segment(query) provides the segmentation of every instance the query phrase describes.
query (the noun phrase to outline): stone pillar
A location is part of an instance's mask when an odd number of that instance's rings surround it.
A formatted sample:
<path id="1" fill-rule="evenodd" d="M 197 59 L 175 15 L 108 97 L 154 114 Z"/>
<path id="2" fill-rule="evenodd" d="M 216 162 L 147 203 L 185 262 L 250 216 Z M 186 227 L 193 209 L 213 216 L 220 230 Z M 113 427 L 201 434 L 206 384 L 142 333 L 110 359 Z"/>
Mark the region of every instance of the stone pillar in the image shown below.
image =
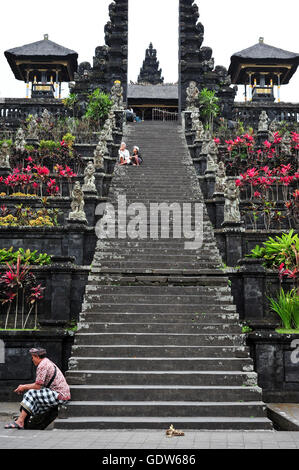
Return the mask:
<path id="1" fill-rule="evenodd" d="M 225 237 L 226 265 L 234 267 L 238 265 L 238 261 L 243 258 L 242 233 L 245 231 L 243 222 L 223 222 L 222 226 Z"/>
<path id="2" fill-rule="evenodd" d="M 264 318 L 266 299 L 265 300 L 266 286 L 266 271 L 262 264 L 263 260 L 244 258 L 239 261 L 240 267 L 241 265 L 240 273 L 242 273 L 243 283 L 243 292 L 244 314 L 244 320 L 261 320 Z"/>

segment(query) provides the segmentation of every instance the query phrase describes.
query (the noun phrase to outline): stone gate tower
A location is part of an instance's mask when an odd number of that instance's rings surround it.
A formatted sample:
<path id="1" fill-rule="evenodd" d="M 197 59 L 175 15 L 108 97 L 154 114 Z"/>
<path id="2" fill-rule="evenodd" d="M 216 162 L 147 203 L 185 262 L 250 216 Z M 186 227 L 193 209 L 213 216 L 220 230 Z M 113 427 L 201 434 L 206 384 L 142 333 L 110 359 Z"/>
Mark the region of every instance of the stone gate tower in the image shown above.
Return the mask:
<path id="1" fill-rule="evenodd" d="M 128 0 L 114 0 L 109 7 L 109 13 L 110 21 L 106 24 L 104 29 L 105 35 L 105 46 L 98 46 L 95 50 L 95 55 L 93 59 L 93 66 L 88 62 L 84 62 L 79 65 L 77 74 L 75 74 L 75 85 L 70 91 L 77 94 L 82 108 L 85 106 L 87 95 L 97 88 L 101 88 L 105 92 L 109 92 L 115 80 L 121 80 L 124 91 L 124 102 L 126 102 L 127 96 L 128 68 Z"/>
<path id="2" fill-rule="evenodd" d="M 222 66 L 214 66 L 213 50 L 209 47 L 202 47 L 204 39 L 204 26 L 198 21 L 199 17 L 198 7 L 193 0 L 179 0 L 179 98 L 180 110 L 184 110 L 186 106 L 186 90 L 191 80 L 195 81 L 199 89 L 207 88 L 216 91 L 217 95 L 220 100 L 221 111 L 221 115 L 226 118 L 231 119 L 232 115 L 232 109 L 236 91 L 230 87 L 231 81 L 226 68 Z"/>

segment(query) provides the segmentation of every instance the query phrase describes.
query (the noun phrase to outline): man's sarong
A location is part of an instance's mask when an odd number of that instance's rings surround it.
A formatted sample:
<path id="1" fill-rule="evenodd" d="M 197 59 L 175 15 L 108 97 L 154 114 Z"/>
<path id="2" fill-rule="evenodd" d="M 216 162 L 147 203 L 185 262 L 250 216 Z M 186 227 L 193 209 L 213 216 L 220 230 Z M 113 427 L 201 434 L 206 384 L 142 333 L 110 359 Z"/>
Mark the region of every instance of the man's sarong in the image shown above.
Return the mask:
<path id="1" fill-rule="evenodd" d="M 36 390 L 33 389 L 28 391 L 24 394 L 23 399 L 21 403 L 21 407 L 23 408 L 32 415 L 41 414 L 45 412 L 50 408 L 64 403 L 65 405 L 68 401 L 59 400 L 58 397 L 59 394 L 57 392 L 47 388 L 42 388 L 44 389 Z"/>

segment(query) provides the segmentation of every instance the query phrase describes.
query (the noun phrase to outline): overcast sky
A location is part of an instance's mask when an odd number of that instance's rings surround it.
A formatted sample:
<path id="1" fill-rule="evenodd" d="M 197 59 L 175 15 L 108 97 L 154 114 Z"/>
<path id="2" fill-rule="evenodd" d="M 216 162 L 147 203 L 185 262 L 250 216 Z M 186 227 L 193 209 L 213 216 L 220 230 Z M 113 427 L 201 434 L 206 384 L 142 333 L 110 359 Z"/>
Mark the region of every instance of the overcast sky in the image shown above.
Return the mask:
<path id="1" fill-rule="evenodd" d="M 0 97 L 25 97 L 25 85 L 15 80 L 3 54 L 5 50 L 42 39 L 44 34 L 48 33 L 51 40 L 78 52 L 80 61 L 92 61 L 95 47 L 104 44 L 104 26 L 108 19 L 108 6 L 112 0 L 63 0 L 59 2 L 45 3 L 27 2 L 23 0 L 1 0 L 1 15 L 0 42 L 1 46 L 0 63 Z M 299 35 L 298 30 L 299 4 L 298 0 L 275 0 L 264 2 L 253 0 L 247 3 L 239 0 L 197 0 L 200 12 L 200 21 L 205 25 L 205 38 L 204 45 L 212 47 L 216 64 L 228 67 L 231 55 L 258 42 L 259 36 L 265 36 L 265 43 L 295 52 L 299 52 Z M 136 81 L 146 48 L 151 40 L 158 51 L 158 57 L 166 82 L 177 82 L 178 32 L 178 0 L 129 0 L 129 80 Z M 299 102 L 299 70 L 288 86 L 282 88 L 282 100 Z M 64 94 L 68 93 L 68 86 L 64 84 Z"/>

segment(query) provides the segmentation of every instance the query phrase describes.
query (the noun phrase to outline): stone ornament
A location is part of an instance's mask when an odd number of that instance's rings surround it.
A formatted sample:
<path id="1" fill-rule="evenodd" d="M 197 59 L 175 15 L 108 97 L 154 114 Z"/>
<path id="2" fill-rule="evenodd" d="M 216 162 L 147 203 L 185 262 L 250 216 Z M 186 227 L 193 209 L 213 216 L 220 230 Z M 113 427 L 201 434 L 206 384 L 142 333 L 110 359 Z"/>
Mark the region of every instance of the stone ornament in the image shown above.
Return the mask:
<path id="1" fill-rule="evenodd" d="M 213 139 L 208 143 L 207 148 L 207 167 L 206 171 L 207 173 L 216 172 L 218 167 L 217 161 L 218 159 L 218 148 L 214 140 Z"/>
<path id="2" fill-rule="evenodd" d="M 0 152 L 0 168 L 2 169 L 6 169 L 11 168 L 10 163 L 10 158 L 9 145 L 4 141 L 1 147 Z"/>
<path id="3" fill-rule="evenodd" d="M 269 119 L 267 114 L 265 110 L 263 110 L 260 115 L 259 119 L 258 132 L 268 132 L 269 130 Z"/>
<path id="4" fill-rule="evenodd" d="M 236 185 L 234 180 L 229 180 L 226 184 L 224 195 L 225 199 L 224 214 L 224 223 L 241 223 L 241 216 L 239 206 L 239 201 L 240 193 L 239 189 Z"/>
<path id="5" fill-rule="evenodd" d="M 219 162 L 216 174 L 215 191 L 215 193 L 220 194 L 224 194 L 226 186 L 226 183 L 227 179 L 225 165 L 223 161 Z"/>
<path id="6" fill-rule="evenodd" d="M 38 135 L 37 126 L 38 126 L 36 118 L 32 116 L 29 122 L 28 127 L 27 139 L 30 140 L 38 140 Z"/>
<path id="7" fill-rule="evenodd" d="M 111 99 L 113 104 L 112 105 L 112 110 L 122 110 L 124 109 L 123 96 L 123 88 L 120 81 L 115 81 L 113 86 L 111 89 Z"/>
<path id="8" fill-rule="evenodd" d="M 96 170 L 103 169 L 104 165 L 104 157 L 108 155 L 108 149 L 107 144 L 104 140 L 100 140 L 94 152 L 94 165 L 96 169 Z"/>
<path id="9" fill-rule="evenodd" d="M 195 81 L 191 81 L 189 84 L 189 86 L 186 91 L 187 95 L 186 101 L 187 107 L 187 111 L 191 111 L 197 108 L 199 92 L 199 90 Z"/>
<path id="10" fill-rule="evenodd" d="M 281 153 L 286 156 L 291 156 L 292 154 L 292 147 L 291 149 L 292 140 L 290 135 L 289 132 L 286 132 L 283 136 L 281 142 Z"/>
<path id="11" fill-rule="evenodd" d="M 16 133 L 15 142 L 15 149 L 19 152 L 23 153 L 25 150 L 26 141 L 25 138 L 25 133 L 23 129 L 21 128 L 19 128 Z"/>
<path id="12" fill-rule="evenodd" d="M 208 146 L 211 141 L 212 137 L 210 130 L 209 131 L 208 129 L 203 132 L 202 140 L 203 142 L 201 154 L 206 155 L 208 154 Z"/>
<path id="13" fill-rule="evenodd" d="M 81 188 L 80 182 L 77 181 L 74 186 L 72 193 L 71 211 L 69 214 L 69 218 L 67 218 L 71 221 L 74 221 L 87 223 L 86 215 L 84 209 L 85 204 L 84 199 L 84 194 Z"/>
<path id="14" fill-rule="evenodd" d="M 96 171 L 94 163 L 91 161 L 89 161 L 87 167 L 85 168 L 84 175 L 84 179 L 83 192 L 96 192 L 95 177 L 95 173 Z"/>

